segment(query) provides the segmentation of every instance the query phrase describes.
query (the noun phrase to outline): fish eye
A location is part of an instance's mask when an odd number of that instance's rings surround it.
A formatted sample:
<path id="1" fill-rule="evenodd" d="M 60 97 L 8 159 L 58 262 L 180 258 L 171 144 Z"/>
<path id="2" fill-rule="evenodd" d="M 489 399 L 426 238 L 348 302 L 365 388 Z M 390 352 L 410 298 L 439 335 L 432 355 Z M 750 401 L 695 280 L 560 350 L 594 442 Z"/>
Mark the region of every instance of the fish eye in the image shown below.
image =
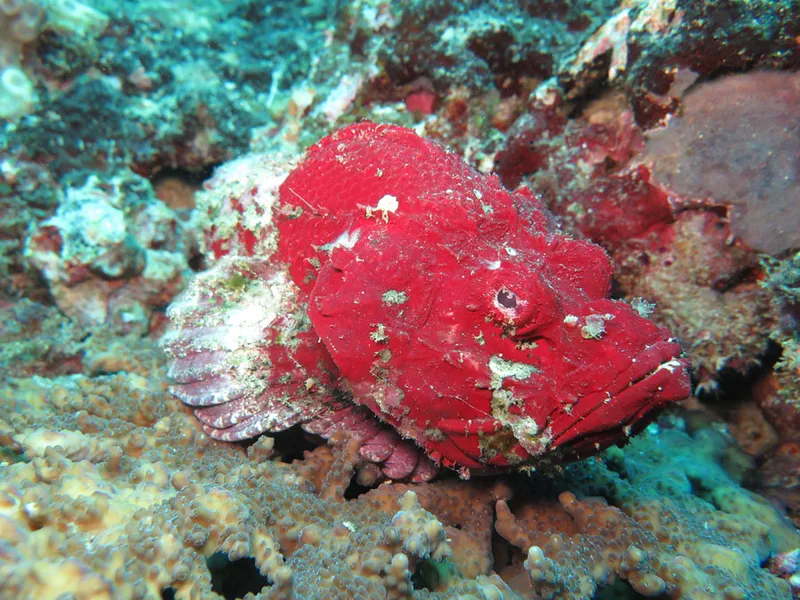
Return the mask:
<path id="1" fill-rule="evenodd" d="M 512 292 L 506 289 L 502 289 L 497 292 L 496 297 L 496 301 L 499 306 L 508 309 L 515 309 L 517 306 L 517 296 Z"/>

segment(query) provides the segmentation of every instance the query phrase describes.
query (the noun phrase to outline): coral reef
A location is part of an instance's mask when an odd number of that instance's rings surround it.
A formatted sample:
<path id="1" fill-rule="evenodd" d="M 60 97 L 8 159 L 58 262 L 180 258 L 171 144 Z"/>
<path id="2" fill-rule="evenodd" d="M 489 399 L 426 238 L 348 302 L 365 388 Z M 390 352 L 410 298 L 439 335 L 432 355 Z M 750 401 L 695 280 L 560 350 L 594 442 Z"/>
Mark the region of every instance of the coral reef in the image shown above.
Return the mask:
<path id="1" fill-rule="evenodd" d="M 580 499 L 568 491 L 558 496 L 562 511 L 542 510 L 541 500 L 535 496 L 518 503 L 513 515 L 502 502 L 498 507 L 497 532 L 524 552 L 524 569 L 529 573 L 535 591 L 547 598 L 592 598 L 598 585 L 607 585 L 616 578 L 626 579 L 637 593 L 647 597 L 708 598 L 780 597 L 788 595 L 785 584 L 765 576 L 759 565 L 777 548 L 794 548 L 798 534 L 761 498 L 736 486 L 750 462 L 732 445 L 729 437 L 710 427 L 667 421 L 633 441 L 628 451 L 610 451 L 605 458 L 607 471 L 593 472 L 582 488 L 583 493 L 602 493 L 602 497 L 586 496 Z M 560 523 L 559 533 L 553 534 L 553 523 Z"/>
<path id="2" fill-rule="evenodd" d="M 0 0 L 0 598 L 202 599 L 389 598 L 499 600 L 800 599 L 800 399 L 796 158 L 800 15 L 799 0 L 518 0 L 320 1 Z M 359 299 L 377 290 L 381 314 L 442 324 L 446 300 L 456 315 L 485 264 L 449 280 L 440 265 L 487 249 L 480 241 L 513 235 L 510 222 L 462 238 L 451 232 L 418 248 L 405 237 L 379 236 L 404 222 L 407 207 L 440 184 L 443 198 L 405 231 L 441 229 L 457 211 L 447 197 L 465 187 L 445 173 L 461 161 L 460 173 L 502 195 L 495 173 L 516 203 L 511 211 L 550 240 L 594 251 L 604 288 L 635 322 L 668 328 L 691 362 L 693 397 L 671 406 L 641 431 L 626 430 L 618 409 L 581 419 L 579 403 L 558 427 L 581 437 L 601 415 L 618 428 L 598 442 L 627 441 L 577 461 L 573 455 L 465 480 L 428 462 L 422 470 L 418 446 L 352 403 L 345 381 L 362 384 L 373 376 L 351 369 L 347 357 L 367 353 L 369 370 L 399 354 L 397 330 L 357 311 Z M 271 362 L 275 377 L 264 383 L 265 363 L 242 379 L 307 393 L 311 407 L 335 386 L 342 411 L 315 422 L 240 441 L 214 440 L 215 425 L 228 425 L 228 403 L 202 407 L 205 423 L 168 390 L 176 375 L 158 343 L 168 326 L 166 308 L 177 295 L 203 292 L 192 280 L 224 285 L 215 299 L 257 298 L 262 308 L 287 285 L 254 286 L 247 262 L 282 249 L 262 207 L 295 207 L 279 217 L 300 248 L 292 264 L 307 297 L 285 295 L 274 316 L 288 327 L 273 341 L 334 350 L 303 379 L 295 361 Z M 331 133 L 364 121 L 413 129 L 424 147 L 446 146 L 452 153 L 424 160 L 374 146 L 374 160 L 423 177 L 370 196 L 370 173 L 353 194 L 362 207 L 319 219 L 304 202 L 329 193 L 347 198 L 345 179 L 296 176 L 284 197 L 284 176 L 303 172 L 302 152 Z M 355 235 L 340 239 L 336 263 L 357 280 L 353 289 L 329 279 L 321 306 L 348 314 L 346 326 L 305 305 L 327 252 L 301 246 L 335 241 L 350 218 L 372 245 L 356 246 Z M 506 288 L 476 327 L 495 351 L 493 380 L 524 387 L 504 348 L 516 333 L 504 316 L 522 296 Z M 605 348 L 615 365 L 614 320 L 603 310 L 568 323 L 575 348 Z M 570 381 L 603 387 L 608 367 L 598 351 L 559 371 L 552 397 L 572 392 Z M 431 283 L 413 289 L 438 293 L 437 319 L 412 311 L 417 293 L 379 286 L 416 273 Z M 253 315 L 243 309 L 220 341 L 236 345 L 259 334 Z M 568 359 L 575 350 L 541 339 L 512 351 Z M 498 393 L 488 406 L 523 434 L 518 407 Z M 495 248 L 523 284 L 538 262 Z M 509 441 L 485 436 L 479 450 L 503 458 Z M 557 292 L 586 287 L 576 270 L 565 269 Z M 450 375 L 473 355 L 461 352 L 428 376 Z M 413 260 L 379 269 L 376 255 L 390 250 Z M 420 385 L 419 414 L 436 407 L 438 398 Z M 435 349 L 453 340 L 446 326 L 427 342 Z M 539 285 L 534 298 L 572 302 Z M 418 422 L 394 415 L 404 432 L 418 434 Z M 385 418 L 393 407 L 383 399 L 373 407 Z M 264 273 L 281 273 L 284 266 L 261 264 Z"/>
<path id="3" fill-rule="evenodd" d="M 624 104 L 588 107 L 583 119 L 568 120 L 562 115 L 563 97 L 558 93 L 534 101 L 533 110 L 512 125 L 506 147 L 497 154 L 497 170 L 506 185 L 515 186 L 525 181 L 561 219 L 568 230 L 602 244 L 614 258 L 620 293 L 631 300 L 642 296 L 657 306 L 652 318 L 679 334 L 704 389 L 715 390 L 720 373 L 726 369 L 744 373 L 760 364 L 761 357 L 767 352 L 771 332 L 781 318 L 770 293 L 757 283 L 763 275 L 759 254 L 742 239 L 742 223 L 750 219 L 766 232 L 783 212 L 789 224 L 793 218 L 793 192 L 764 195 L 757 190 L 745 192 L 765 213 L 729 214 L 724 187 L 695 192 L 674 182 L 695 172 L 698 178 L 711 178 L 709 164 L 755 163 L 751 150 L 733 138 L 680 154 L 687 165 L 667 165 L 662 150 L 675 135 L 669 128 L 647 133 L 647 141 Z M 720 111 L 737 110 L 736 122 L 749 122 L 743 111 L 759 111 L 757 99 L 750 105 L 748 93 L 730 94 Z M 687 98 L 683 120 L 687 127 L 700 127 L 732 119 L 730 115 L 717 121 L 692 113 L 693 103 Z M 791 119 L 791 105 L 775 100 L 773 118 Z M 776 252 L 793 243 L 775 236 Z M 699 130 L 685 135 L 701 139 L 712 134 Z M 763 144 L 773 144 L 775 137 L 764 131 Z M 780 156 L 792 156 L 790 151 L 774 153 Z"/>
<path id="4" fill-rule="evenodd" d="M 197 430 L 185 413 L 167 414 L 171 400 L 160 386 L 130 374 L 89 379 L 82 376 L 58 379 L 17 381 L 3 390 L 3 402 L 13 402 L 17 410 L 1 425 L 4 451 L 9 459 L 2 485 L 3 556 L 1 594 L 9 596 L 71 592 L 81 597 L 153 597 L 170 588 L 179 597 L 213 597 L 211 567 L 199 557 L 224 553 L 232 563 L 250 557 L 264 575 L 265 597 L 284 597 L 289 589 L 298 597 L 320 597 L 319 581 L 327 580 L 326 597 L 371 597 L 388 592 L 387 597 L 406 597 L 411 591 L 410 576 L 420 561 L 441 562 L 451 553 L 442 523 L 420 506 L 414 491 L 397 492 L 385 513 L 362 500 L 344 501 L 343 492 L 353 472 L 358 446 L 349 442 L 312 452 L 299 467 L 271 460 L 272 444 L 259 443 L 247 450 L 213 442 Z M 483 577 L 455 584 L 447 597 L 482 588 L 497 594 L 497 586 Z M 126 411 L 114 410 L 111 399 L 125 397 Z M 58 560 L 65 550 L 71 558 Z"/>
<path id="5" fill-rule="evenodd" d="M 15 119 L 31 110 L 35 101 L 35 92 L 33 84 L 21 67 L 23 47 L 36 39 L 39 34 L 43 18 L 43 11 L 36 1 L 22 2 L 6 0 L 0 4 L 0 119 Z"/>
<path id="6" fill-rule="evenodd" d="M 626 0 L 592 36 L 572 59 L 567 61 L 559 74 L 562 84 L 571 97 L 580 97 L 601 81 L 617 79 L 629 96 L 639 124 L 653 125 L 675 110 L 686 87 L 698 76 L 707 78 L 734 71 L 762 68 L 797 68 L 799 59 L 795 43 L 800 27 L 794 17 L 798 8 L 797 0 L 713 0 L 701 3 L 682 3 L 675 0 Z"/>
<path id="7" fill-rule="evenodd" d="M 797 494 L 797 486 L 800 461 L 798 457 L 800 440 L 800 327 L 798 323 L 798 301 L 800 297 L 800 254 L 794 253 L 781 260 L 771 259 L 766 262 L 767 277 L 761 284 L 774 294 L 773 302 L 781 317 L 779 324 L 773 332 L 773 339 L 781 346 L 781 355 L 772 372 L 763 375 L 754 388 L 754 397 L 765 418 L 776 430 L 780 444 L 767 455 L 761 473 L 760 482 L 766 494 L 785 504 L 789 515 L 796 523 L 800 523 L 800 499 Z"/>
<path id="8" fill-rule="evenodd" d="M 26 53 L 42 38 L 50 34 L 75 37 L 80 39 L 75 45 L 89 44 L 106 29 L 109 20 L 106 15 L 88 5 L 72 0 L 4 0 L 0 5 L 0 93 L 0 119 L 14 120 L 33 111 L 37 101 L 35 88 L 36 82 L 30 79 L 29 72 L 35 70 L 26 66 Z"/>
<path id="9" fill-rule="evenodd" d="M 304 597 L 408 597 L 422 592 L 433 598 L 512 598 L 535 591 L 545 597 L 592 598 L 592 589 L 621 577 L 642 594 L 662 590 L 671 598 L 699 598 L 699 586 L 728 592 L 728 597 L 790 598 L 788 584 L 760 569 L 758 561 L 800 545 L 800 537 L 769 504 L 738 486 L 749 464 L 726 435 L 706 425 L 674 420 L 650 428 L 626 449 L 609 451 L 600 459 L 575 465 L 559 476 L 493 483 L 450 480 L 414 485 L 388 483 L 355 498 L 348 490 L 359 458 L 359 441 L 339 435 L 294 461 L 283 454 L 296 442 L 263 438 L 247 448 L 209 440 L 165 388 L 162 364 L 142 376 L 129 373 L 93 377 L 79 376 L 10 380 L 0 392 L 4 416 L 0 424 L 4 461 L 0 490 L 3 533 L 0 590 L 5 597 L 70 592 L 82 597 L 157 597 L 164 592 L 187 598 L 240 597 L 244 592 L 227 592 L 221 572 L 251 562 L 241 586 L 263 598 Z M 491 538 L 494 503 L 498 503 L 496 529 L 509 543 L 501 549 Z M 519 579 L 528 569 L 531 580 Z"/>
<path id="10" fill-rule="evenodd" d="M 553 75 L 556 66 L 570 51 L 574 51 L 587 36 L 587 30 L 610 14 L 615 2 L 604 0 L 600 2 L 537 3 L 525 2 L 451 2 L 443 6 L 423 1 L 411 2 L 401 9 L 396 9 L 391 19 L 393 25 L 387 35 L 389 46 L 379 54 L 386 62 L 387 75 L 396 83 L 405 84 L 423 77 L 428 78 L 438 90 L 464 85 L 477 90 L 493 84 L 499 89 L 510 91 L 519 84 L 520 77 L 545 79 Z"/>
<path id="11" fill-rule="evenodd" d="M 54 216 L 41 222 L 27 239 L 24 255 L 28 262 L 41 272 L 56 303 L 63 313 L 83 325 L 107 325 L 124 332 L 148 330 L 154 308 L 164 308 L 182 286 L 189 269 L 188 261 L 192 245 L 176 213 L 154 197 L 150 185 L 132 174 L 124 174 L 102 182 L 91 176 L 81 188 L 69 188 Z"/>

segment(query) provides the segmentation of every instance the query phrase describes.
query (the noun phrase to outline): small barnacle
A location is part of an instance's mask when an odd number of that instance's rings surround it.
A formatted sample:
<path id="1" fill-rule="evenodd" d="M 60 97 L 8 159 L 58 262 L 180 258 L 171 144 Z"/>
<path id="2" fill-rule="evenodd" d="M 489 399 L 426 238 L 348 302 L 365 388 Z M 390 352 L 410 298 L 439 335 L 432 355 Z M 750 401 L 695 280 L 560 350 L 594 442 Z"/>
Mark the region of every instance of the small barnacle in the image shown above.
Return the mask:
<path id="1" fill-rule="evenodd" d="M 600 315 L 598 314 L 587 315 L 585 319 L 585 324 L 581 329 L 582 336 L 586 339 L 599 339 L 606 333 L 605 321 L 613 319 L 613 315 L 609 314 Z"/>
<path id="2" fill-rule="evenodd" d="M 431 427 L 424 430 L 424 435 L 427 439 L 438 442 L 446 441 L 446 436 L 441 430 L 436 428 Z"/>
<path id="3" fill-rule="evenodd" d="M 370 339 L 376 343 L 388 343 L 389 337 L 385 330 L 385 325 L 381 323 L 377 323 L 372 326 L 376 329 L 370 333 Z"/>
<path id="4" fill-rule="evenodd" d="M 395 213 L 399 207 L 399 203 L 396 196 L 387 194 L 380 198 L 376 206 L 365 206 L 366 214 L 365 213 L 366 218 L 371 218 L 375 216 L 375 212 L 380 212 L 382 219 L 385 223 L 388 223 L 388 217 L 389 213 Z"/>
<path id="5" fill-rule="evenodd" d="M 303 216 L 303 208 L 298 205 L 294 205 L 286 204 L 279 209 L 279 214 L 290 220 L 297 219 Z"/>
<path id="6" fill-rule="evenodd" d="M 392 355 L 391 350 L 385 348 L 375 353 L 375 355 L 381 362 L 386 363 L 391 359 Z"/>
<path id="7" fill-rule="evenodd" d="M 535 349 L 539 347 L 539 343 L 532 340 L 526 341 L 518 341 L 516 344 L 516 348 L 520 350 L 531 350 Z"/>
<path id="8" fill-rule="evenodd" d="M 220 282 L 222 288 L 235 292 L 243 291 L 247 286 L 249 282 L 249 279 L 239 273 L 235 273 L 226 280 Z"/>

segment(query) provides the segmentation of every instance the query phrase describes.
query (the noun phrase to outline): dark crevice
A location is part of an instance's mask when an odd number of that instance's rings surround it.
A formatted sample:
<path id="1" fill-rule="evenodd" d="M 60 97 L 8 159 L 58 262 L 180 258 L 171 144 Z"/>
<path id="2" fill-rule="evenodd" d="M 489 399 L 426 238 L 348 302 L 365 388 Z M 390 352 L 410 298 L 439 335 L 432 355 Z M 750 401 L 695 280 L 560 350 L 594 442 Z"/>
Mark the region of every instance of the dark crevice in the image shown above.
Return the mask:
<path id="1" fill-rule="evenodd" d="M 231 561 L 226 553 L 216 552 L 205 560 L 211 575 L 212 590 L 227 600 L 235 600 L 244 597 L 247 593 L 257 594 L 265 587 L 269 585 L 267 578 L 260 573 L 252 557 L 245 557 L 237 560 Z"/>
<path id="2" fill-rule="evenodd" d="M 425 590 L 434 592 L 447 586 L 447 582 L 451 580 L 455 574 L 455 567 L 451 561 L 447 559 L 439 561 L 425 559 L 417 562 L 415 571 L 411 579 L 414 591 Z"/>
<path id="3" fill-rule="evenodd" d="M 520 564 L 523 560 L 521 550 L 513 546 L 495 530 L 493 522 L 491 532 L 491 544 L 493 560 L 493 569 L 500 574 L 505 568 L 516 564 Z"/>
<path id="4" fill-rule="evenodd" d="M 166 587 L 161 590 L 160 595 L 162 600 L 175 600 L 175 594 L 176 590 L 171 587 Z"/>
<path id="5" fill-rule="evenodd" d="M 642 600 L 648 597 L 636 592 L 627 581 L 621 580 L 617 580 L 612 584 L 597 591 L 594 597 L 595 600 Z M 649 596 L 649 598 L 655 598 L 656 600 L 669 598 L 666 594 L 661 594 L 656 596 Z"/>
<path id="6" fill-rule="evenodd" d="M 194 272 L 199 272 L 206 269 L 206 262 L 205 257 L 201 254 L 195 254 L 189 258 L 188 263 L 190 269 Z"/>
<path id="7" fill-rule="evenodd" d="M 369 491 L 375 487 L 364 486 L 359 484 L 355 476 L 351 481 L 348 487 L 345 491 L 344 496 L 345 500 L 353 500 L 359 497 L 363 494 Z"/>
<path id="8" fill-rule="evenodd" d="M 178 179 L 192 186 L 201 186 L 203 182 L 210 178 L 218 164 L 209 164 L 195 170 L 168 167 L 160 170 L 150 178 L 151 182 L 154 186 L 167 179 Z"/>
<path id="9" fill-rule="evenodd" d="M 302 459 L 306 451 L 312 450 L 325 443 L 324 439 L 318 436 L 308 434 L 302 430 L 298 425 L 285 431 L 275 433 L 270 436 L 274 438 L 274 454 L 285 462 Z"/>

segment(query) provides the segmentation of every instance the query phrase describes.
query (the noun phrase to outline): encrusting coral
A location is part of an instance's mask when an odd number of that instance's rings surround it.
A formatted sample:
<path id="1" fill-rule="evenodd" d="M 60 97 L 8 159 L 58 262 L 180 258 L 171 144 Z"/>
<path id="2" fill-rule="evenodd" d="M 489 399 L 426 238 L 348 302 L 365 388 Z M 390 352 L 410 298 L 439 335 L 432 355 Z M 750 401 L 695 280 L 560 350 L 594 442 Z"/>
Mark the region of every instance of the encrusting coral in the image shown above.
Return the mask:
<path id="1" fill-rule="evenodd" d="M 736 481 L 747 461 L 725 435 L 705 426 L 687 436 L 685 424 L 666 421 L 667 428 L 653 429 L 633 442 L 627 451 L 609 451 L 605 470 L 592 466 L 586 469 L 591 478 L 576 487 L 589 494 L 579 499 L 572 491 L 559 494 L 560 511 L 532 495 L 518 503 L 512 514 L 504 502 L 498 504 L 497 532 L 527 555 L 524 567 L 530 576 L 534 590 L 545 598 L 592 599 L 598 588 L 608 585 L 617 578 L 626 580 L 637 593 L 647 597 L 710 599 L 774 598 L 788 596 L 785 584 L 766 575 L 759 565 L 780 548 L 795 548 L 799 535 L 765 500 L 738 487 Z"/>
<path id="2" fill-rule="evenodd" d="M 14 119 L 30 111 L 35 100 L 34 86 L 21 67 L 23 46 L 35 40 L 39 33 L 44 19 L 44 13 L 39 3 L 32 1 L 3 0 L 0 4 L 0 119 Z"/>
<path id="3" fill-rule="evenodd" d="M 1 389 L 0 445 L 3 459 L 0 487 L 0 597 L 46 597 L 69 592 L 80 598 L 159 597 L 168 590 L 177 598 L 241 597 L 225 584 L 224 570 L 247 565 L 247 589 L 261 598 L 443 598 L 510 599 L 535 593 L 555 598 L 591 598 L 594 589 L 622 578 L 642 595 L 661 589 L 669 598 L 790 598 L 787 584 L 758 567 L 768 556 L 800 546 L 800 537 L 771 506 L 739 487 L 743 463 L 729 437 L 704 425 L 693 430 L 681 419 L 650 427 L 625 450 L 616 449 L 550 478 L 537 476 L 522 486 L 522 481 L 446 479 L 425 484 L 386 483 L 356 497 L 350 491 L 359 462 L 359 440 L 340 435 L 294 459 L 280 439 L 263 438 L 246 448 L 214 441 L 200 431 L 188 410 L 166 392 L 162 366 L 146 378 L 132 374 L 15 379 Z M 497 531 L 509 542 L 504 552 L 490 534 L 497 503 Z M 712 586 L 720 592 L 703 597 L 698 590 Z"/>
<path id="4" fill-rule="evenodd" d="M 50 292 L 61 311 L 78 323 L 88 326 L 106 325 L 121 331 L 148 331 L 154 308 L 161 308 L 168 304 L 182 286 L 189 272 L 188 260 L 193 245 L 192 238 L 175 212 L 155 197 L 148 183 L 131 173 L 122 173 L 104 180 L 91 176 L 81 187 L 68 188 L 56 213 L 33 228 L 25 244 L 24 255 L 28 263 L 40 272 L 49 285 Z"/>

